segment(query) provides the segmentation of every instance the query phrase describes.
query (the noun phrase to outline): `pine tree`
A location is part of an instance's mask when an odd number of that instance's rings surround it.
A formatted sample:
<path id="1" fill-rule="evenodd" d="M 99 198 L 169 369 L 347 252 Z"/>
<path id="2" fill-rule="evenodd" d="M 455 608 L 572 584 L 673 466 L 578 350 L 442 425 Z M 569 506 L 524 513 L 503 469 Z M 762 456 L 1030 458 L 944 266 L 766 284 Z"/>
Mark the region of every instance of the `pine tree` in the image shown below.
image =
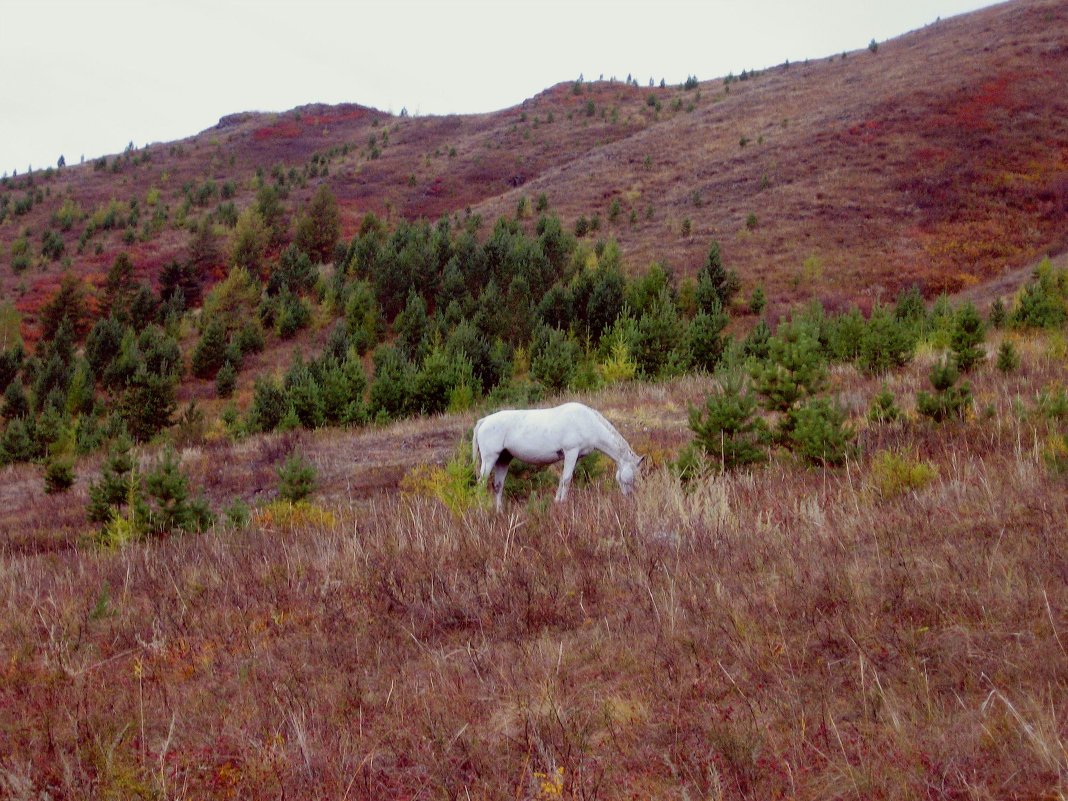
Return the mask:
<path id="1" fill-rule="evenodd" d="M 868 420 L 874 423 L 892 423 L 902 418 L 903 414 L 901 410 L 896 404 L 895 397 L 886 384 L 883 384 L 882 389 L 874 398 L 868 413 Z"/>
<path id="2" fill-rule="evenodd" d="M 211 525 L 212 517 L 210 510 L 202 499 L 190 499 L 187 478 L 181 471 L 174 449 L 168 445 L 155 468 L 145 475 L 144 481 L 147 509 L 146 528 L 150 533 L 163 534 L 177 530 L 186 531 L 202 530 Z"/>
<path id="3" fill-rule="evenodd" d="M 917 394 L 917 409 L 923 415 L 937 422 L 942 422 L 953 416 L 963 419 L 971 407 L 972 397 L 970 384 L 966 383 L 960 386 L 955 386 L 961 374 L 952 357 L 947 357 L 934 365 L 930 373 L 930 381 L 936 392 L 932 393 L 922 391 Z"/>
<path id="4" fill-rule="evenodd" d="M 123 252 L 116 257 L 107 273 L 103 289 L 104 306 L 108 309 L 110 314 L 122 322 L 129 322 L 129 311 L 137 286 L 134 276 L 134 269 L 132 261 L 127 253 Z"/>
<path id="5" fill-rule="evenodd" d="M 249 432 L 268 432 L 274 430 L 288 410 L 288 402 L 285 391 L 273 378 L 257 378 L 254 383 L 253 396 L 247 415 L 246 426 Z"/>
<path id="6" fill-rule="evenodd" d="M 756 415 L 757 399 L 747 391 L 743 393 L 743 382 L 738 376 L 724 378 L 721 388 L 713 392 L 706 400 L 704 410 L 691 406 L 689 410 L 689 426 L 694 434 L 694 444 L 707 455 L 709 464 L 718 469 L 730 469 L 764 461 L 767 457 L 768 429 L 763 420 Z"/>
<path id="7" fill-rule="evenodd" d="M 858 367 L 864 372 L 870 375 L 881 375 L 907 364 L 912 358 L 916 340 L 916 329 L 912 327 L 909 306 L 905 305 L 904 317 L 892 315 L 885 309 L 880 307 L 873 311 L 861 335 L 857 357 Z M 899 301 L 899 310 L 903 307 Z"/>
<path id="8" fill-rule="evenodd" d="M 996 363 L 997 370 L 1007 374 L 1014 372 L 1019 368 L 1020 362 L 1020 357 L 1011 339 L 1006 337 L 1002 341 L 999 347 Z"/>
<path id="9" fill-rule="evenodd" d="M 964 372 L 968 372 L 977 364 L 985 358 L 985 351 L 981 346 L 985 337 L 985 325 L 973 304 L 967 303 L 956 312 L 950 339 L 951 347 L 955 355 L 958 368 Z"/>
<path id="10" fill-rule="evenodd" d="M 1007 311 L 1004 303 L 1001 297 L 997 297 L 992 303 L 988 317 L 988 321 L 991 327 L 995 329 L 1000 329 L 1005 325 L 1007 318 Z"/>
<path id="11" fill-rule="evenodd" d="M 36 448 L 31 432 L 32 419 L 17 418 L 9 420 L 0 438 L 0 465 L 31 461 L 36 456 Z"/>
<path id="12" fill-rule="evenodd" d="M 295 503 L 305 499 L 314 491 L 317 473 L 316 469 L 297 454 L 291 454 L 281 466 L 277 468 L 277 474 L 279 478 L 279 496 L 284 500 Z"/>
<path id="13" fill-rule="evenodd" d="M 768 342 L 768 354 L 766 359 L 753 365 L 750 371 L 755 391 L 761 398 L 761 406 L 770 411 L 786 412 L 807 396 L 813 395 L 822 388 L 826 375 L 826 365 L 821 353 L 819 343 L 806 326 L 797 321 L 789 324 L 781 325 Z"/>
<path id="14" fill-rule="evenodd" d="M 216 393 L 219 398 L 228 398 L 232 396 L 236 388 L 237 378 L 237 371 L 230 360 L 226 360 L 215 376 Z"/>
<path id="15" fill-rule="evenodd" d="M 226 332 L 222 320 L 212 316 L 208 321 L 204 328 L 200 339 L 194 349 L 191 358 L 191 369 L 194 375 L 200 378 L 211 378 L 222 366 L 226 357 Z"/>
<path id="16" fill-rule="evenodd" d="M 737 273 L 724 267 L 718 242 L 713 240 L 703 266 L 698 274 L 697 291 L 697 303 L 699 309 L 711 312 L 716 301 L 723 310 L 729 308 L 731 300 L 741 287 Z"/>
<path id="17" fill-rule="evenodd" d="M 298 221 L 294 240 L 296 245 L 318 263 L 327 263 L 332 257 L 335 246 L 340 236 L 340 218 L 336 198 L 327 184 L 322 183 Z"/>
<path id="18" fill-rule="evenodd" d="M 99 480 L 90 484 L 88 489 L 89 501 L 87 508 L 87 516 L 90 521 L 104 523 L 110 520 L 115 510 L 127 503 L 130 492 L 131 483 L 137 480 L 135 458 L 132 452 L 133 442 L 123 433 L 113 443 L 102 468 Z"/>
<path id="19" fill-rule="evenodd" d="M 853 443 L 855 432 L 846 422 L 843 410 L 836 404 L 825 398 L 816 398 L 808 401 L 799 408 L 790 412 L 791 420 L 789 439 L 790 447 L 810 463 L 831 466 L 841 465 L 854 452 Z"/>
<path id="20" fill-rule="evenodd" d="M 720 310 L 711 312 L 699 311 L 688 324 L 684 337 L 684 344 L 690 366 L 712 373 L 719 363 L 724 349 L 724 340 L 722 333 L 728 322 L 728 316 Z"/>

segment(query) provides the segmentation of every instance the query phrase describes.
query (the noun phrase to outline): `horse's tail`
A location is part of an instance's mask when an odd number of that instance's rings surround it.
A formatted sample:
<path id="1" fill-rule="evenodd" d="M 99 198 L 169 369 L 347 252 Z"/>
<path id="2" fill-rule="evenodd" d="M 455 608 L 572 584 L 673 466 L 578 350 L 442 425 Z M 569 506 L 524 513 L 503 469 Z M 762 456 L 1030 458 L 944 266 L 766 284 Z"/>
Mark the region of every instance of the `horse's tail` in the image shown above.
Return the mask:
<path id="1" fill-rule="evenodd" d="M 482 420 L 480 419 L 474 425 L 472 436 L 472 465 L 477 475 L 480 467 L 479 465 L 480 453 L 478 442 L 478 433 Z"/>

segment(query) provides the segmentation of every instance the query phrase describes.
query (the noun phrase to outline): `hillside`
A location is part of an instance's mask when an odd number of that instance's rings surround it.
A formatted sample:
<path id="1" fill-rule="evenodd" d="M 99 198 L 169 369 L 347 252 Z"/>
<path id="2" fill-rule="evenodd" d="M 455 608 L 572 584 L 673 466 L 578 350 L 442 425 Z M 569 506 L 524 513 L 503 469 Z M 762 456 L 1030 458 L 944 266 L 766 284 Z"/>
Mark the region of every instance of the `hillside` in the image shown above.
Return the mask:
<path id="1" fill-rule="evenodd" d="M 130 252 L 138 276 L 154 281 L 165 262 L 184 258 L 193 222 L 211 215 L 219 226 L 254 201 L 257 174 L 288 177 L 285 207 L 294 215 L 323 182 L 332 188 L 342 207 L 343 237 L 352 237 L 367 211 L 391 221 L 477 213 L 489 222 L 542 195 L 568 227 L 582 216 L 601 223 L 588 238 L 616 238 L 631 271 L 660 259 L 681 275 L 693 275 L 714 237 L 748 289 L 763 282 L 774 305 L 817 296 L 832 307 L 890 297 L 903 285 L 917 283 L 928 296 L 984 283 L 1045 253 L 1064 251 L 1068 217 L 1068 103 L 1061 88 L 1068 66 L 1068 6 L 1052 0 L 1026 0 L 940 21 L 876 47 L 682 87 L 640 87 L 604 80 L 555 86 L 515 107 L 484 115 L 440 117 L 392 116 L 356 105 L 303 107 L 283 114 L 238 113 L 186 141 L 148 145 L 89 163 L 9 178 L 0 189 L 0 296 L 16 301 L 32 341 L 34 316 L 66 267 L 98 284 L 119 251 Z M 47 256 L 41 253 L 49 230 L 53 237 Z"/>
<path id="2" fill-rule="evenodd" d="M 391 116 L 358 104 L 232 115 L 193 138 L 10 179 L 0 195 L 0 799 L 226 798 L 875 800 L 1068 799 L 1068 115 L 1061 82 L 1068 69 L 1068 3 L 1026 0 L 947 20 L 870 49 L 684 87 L 639 87 L 619 81 L 566 82 L 506 111 L 460 118 Z M 568 499 L 552 503 L 560 468 L 511 464 L 501 513 L 475 479 L 472 426 L 484 413 L 579 400 L 600 411 L 644 460 L 633 493 L 621 495 L 615 464 L 596 452 L 580 460 Z"/>

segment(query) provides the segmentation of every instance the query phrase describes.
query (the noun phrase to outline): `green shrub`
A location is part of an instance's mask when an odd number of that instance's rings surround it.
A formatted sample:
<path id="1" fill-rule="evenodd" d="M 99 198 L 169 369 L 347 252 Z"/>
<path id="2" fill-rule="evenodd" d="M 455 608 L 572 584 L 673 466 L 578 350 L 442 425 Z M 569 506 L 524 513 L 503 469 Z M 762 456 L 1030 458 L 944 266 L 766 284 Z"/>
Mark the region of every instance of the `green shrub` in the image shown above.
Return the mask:
<path id="1" fill-rule="evenodd" d="M 532 343 L 531 376 L 553 392 L 559 392 L 571 384 L 575 377 L 577 365 L 582 355 L 581 349 L 576 341 L 565 332 L 557 328 L 547 329 L 543 328 Z"/>
<path id="2" fill-rule="evenodd" d="M 210 527 L 214 517 L 203 498 L 190 499 L 187 478 L 182 472 L 173 448 L 168 445 L 157 465 L 144 476 L 146 513 L 145 533 L 163 534 L 175 531 L 202 531 Z"/>
<path id="3" fill-rule="evenodd" d="M 836 404 L 824 398 L 812 399 L 789 413 L 791 420 L 789 439 L 790 447 L 810 463 L 834 466 L 840 465 L 856 452 L 854 447 L 855 431 L 846 422 L 844 411 Z"/>
<path id="4" fill-rule="evenodd" d="M 891 315 L 888 310 L 880 307 L 873 311 L 860 336 L 857 358 L 858 367 L 864 372 L 870 375 L 881 375 L 905 365 L 912 359 L 917 337 L 916 331 L 908 316 Z M 898 311 L 902 309 L 900 301 Z"/>
<path id="5" fill-rule="evenodd" d="M 896 399 L 888 387 L 884 384 L 881 391 L 876 395 L 868 412 L 868 420 L 874 423 L 892 423 L 902 419 L 903 413 L 896 403 Z"/>
<path id="6" fill-rule="evenodd" d="M 317 470 L 297 454 L 291 454 L 276 471 L 279 479 L 279 498 L 292 503 L 296 503 L 309 497 L 314 490 L 317 476 Z"/>
<path id="7" fill-rule="evenodd" d="M 237 382 L 237 371 L 230 360 L 226 360 L 217 373 L 215 379 L 216 393 L 219 398 L 230 398 L 233 394 L 236 388 Z"/>
<path id="8" fill-rule="evenodd" d="M 1014 372 L 1020 367 L 1020 357 L 1011 339 L 1006 337 L 1002 341 L 999 348 L 995 365 L 999 371 L 1006 374 Z"/>
<path id="9" fill-rule="evenodd" d="M 870 467 L 869 480 L 872 490 L 884 499 L 890 499 L 929 486 L 939 475 L 937 467 L 931 463 L 918 460 L 915 456 L 886 450 L 878 452 L 873 459 Z"/>
<path id="10" fill-rule="evenodd" d="M 936 393 L 919 392 L 917 396 L 917 408 L 919 413 L 937 422 L 942 422 L 953 416 L 963 419 L 972 405 L 971 386 L 967 383 L 956 387 L 960 373 L 952 357 L 947 357 L 934 365 L 930 373 L 930 381 Z"/>

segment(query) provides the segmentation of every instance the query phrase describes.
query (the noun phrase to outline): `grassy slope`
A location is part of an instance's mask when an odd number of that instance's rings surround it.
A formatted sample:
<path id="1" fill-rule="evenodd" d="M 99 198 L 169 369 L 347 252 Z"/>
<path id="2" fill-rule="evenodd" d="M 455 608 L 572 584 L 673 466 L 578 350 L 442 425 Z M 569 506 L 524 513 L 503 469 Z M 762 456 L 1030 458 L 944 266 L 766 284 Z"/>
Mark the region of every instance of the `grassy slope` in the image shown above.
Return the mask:
<path id="1" fill-rule="evenodd" d="M 551 506 L 549 491 L 512 503 L 502 516 L 474 509 L 456 518 L 432 498 L 400 495 L 391 488 L 408 469 L 467 448 L 468 415 L 412 421 L 385 430 L 257 437 L 238 445 L 208 444 L 184 451 L 185 468 L 217 504 L 236 493 L 261 502 L 274 492 L 273 466 L 295 448 L 319 466 L 322 482 L 314 507 L 294 517 L 264 510 L 249 528 L 131 546 L 117 553 L 72 546 L 78 525 L 63 534 L 52 527 L 84 499 L 84 480 L 60 502 L 42 496 L 39 478 L 24 467 L 5 470 L 1 524 L 9 533 L 0 567 L 0 788 L 51 788 L 56 795 L 246 796 L 457 797 L 553 797 L 556 776 L 566 797 L 853 798 L 1052 798 L 1068 789 L 1066 741 L 1068 565 L 1063 547 L 1068 516 L 1064 477 L 1047 471 L 1041 456 L 1056 425 L 1032 411 L 1038 391 L 1066 380 L 1062 338 L 1020 340 L 1023 367 L 1007 379 L 986 363 L 972 377 L 981 418 L 949 425 L 866 426 L 858 420 L 881 384 L 842 367 L 832 374 L 833 388 L 862 428 L 863 455 L 842 470 L 823 472 L 780 458 L 753 473 L 713 479 L 685 491 L 660 464 L 686 440 L 685 407 L 708 392 L 708 379 L 612 389 L 592 399 L 655 464 L 632 502 L 621 503 L 609 476 L 574 490 L 567 505 Z M 878 482 L 874 458 L 888 449 L 935 466 L 937 477 L 915 489 Z M 910 409 L 933 355 L 889 379 L 900 404 Z"/>

